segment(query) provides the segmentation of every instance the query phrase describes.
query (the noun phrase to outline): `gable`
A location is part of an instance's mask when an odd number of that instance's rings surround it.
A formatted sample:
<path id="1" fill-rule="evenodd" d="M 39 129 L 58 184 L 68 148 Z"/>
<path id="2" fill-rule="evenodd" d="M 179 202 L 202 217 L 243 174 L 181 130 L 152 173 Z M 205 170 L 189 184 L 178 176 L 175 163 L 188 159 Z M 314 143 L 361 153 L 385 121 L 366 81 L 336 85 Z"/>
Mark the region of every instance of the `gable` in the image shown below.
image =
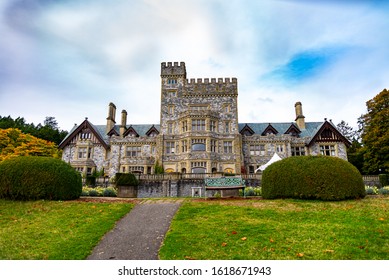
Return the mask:
<path id="1" fill-rule="evenodd" d="M 155 128 L 154 124 L 146 133 L 147 136 L 152 137 L 153 137 L 159 134 L 159 131 Z"/>
<path id="2" fill-rule="evenodd" d="M 270 134 L 274 134 L 274 135 L 278 134 L 278 132 L 269 122 L 269 124 L 262 133 L 262 136 L 265 136 Z"/>
<path id="3" fill-rule="evenodd" d="M 315 142 L 343 142 L 348 148 L 351 144 L 348 139 L 341 134 L 331 123 L 326 120 L 317 132 L 312 138 L 308 145 L 312 145 Z"/>
<path id="4" fill-rule="evenodd" d="M 94 143 L 97 144 L 101 144 L 106 149 L 108 149 L 108 145 L 103 139 L 99 132 L 95 128 L 88 120 L 87 117 L 80 125 L 71 131 L 59 145 L 59 148 L 62 149 L 66 146 L 70 144 L 75 143 L 79 140 L 89 140 Z"/>
<path id="5" fill-rule="evenodd" d="M 240 134 L 247 136 L 252 136 L 254 134 L 256 133 L 251 128 L 251 127 L 246 124 L 245 125 L 240 131 Z"/>
<path id="6" fill-rule="evenodd" d="M 285 133 L 285 134 L 289 134 L 293 136 L 300 136 L 298 135 L 302 132 L 301 131 L 296 125 L 292 123 Z"/>
<path id="7" fill-rule="evenodd" d="M 106 134 L 111 137 L 111 136 L 116 135 L 114 136 L 119 136 L 119 134 L 115 129 L 115 127 L 114 127 Z"/>
<path id="8" fill-rule="evenodd" d="M 123 137 L 129 136 L 134 137 L 139 137 L 139 135 L 135 129 L 131 126 L 124 132 Z"/>

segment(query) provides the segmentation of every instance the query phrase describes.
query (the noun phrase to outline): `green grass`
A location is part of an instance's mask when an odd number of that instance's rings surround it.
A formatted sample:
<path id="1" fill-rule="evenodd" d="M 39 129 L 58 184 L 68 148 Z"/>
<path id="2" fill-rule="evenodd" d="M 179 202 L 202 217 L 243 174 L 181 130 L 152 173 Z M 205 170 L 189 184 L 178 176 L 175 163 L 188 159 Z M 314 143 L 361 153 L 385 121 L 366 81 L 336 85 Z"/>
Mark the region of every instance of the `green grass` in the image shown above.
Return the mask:
<path id="1" fill-rule="evenodd" d="M 112 229 L 116 221 L 130 211 L 133 205 L 122 203 L 96 203 L 72 201 L 61 202 L 59 201 L 36 201 L 18 202 L 6 200 L 0 200 L 0 259 L 9 259 L 13 260 L 28 259 L 40 260 L 44 259 L 67 260 L 85 259 L 104 234 L 111 229 Z"/>
<path id="2" fill-rule="evenodd" d="M 223 259 L 236 259 L 245 260 L 266 259 L 283 260 L 298 259 L 337 260 L 378 259 L 385 260 L 389 259 L 389 197 L 381 198 L 367 198 L 362 200 L 333 202 L 286 200 L 223 200 L 197 202 L 186 202 L 179 210 L 173 221 L 160 252 L 160 259 L 206 259 L 210 260 Z"/>

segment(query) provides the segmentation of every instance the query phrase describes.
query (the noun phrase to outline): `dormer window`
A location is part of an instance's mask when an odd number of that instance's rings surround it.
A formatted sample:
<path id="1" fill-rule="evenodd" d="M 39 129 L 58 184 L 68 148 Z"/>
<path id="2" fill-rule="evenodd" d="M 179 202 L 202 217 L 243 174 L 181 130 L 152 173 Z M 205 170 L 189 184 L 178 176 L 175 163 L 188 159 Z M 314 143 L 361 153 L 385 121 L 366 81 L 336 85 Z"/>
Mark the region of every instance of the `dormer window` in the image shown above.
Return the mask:
<path id="1" fill-rule="evenodd" d="M 296 125 L 292 123 L 291 125 L 285 133 L 286 134 L 288 134 L 294 137 L 299 137 L 299 135 L 301 132 L 301 131 Z"/>
<path id="2" fill-rule="evenodd" d="M 274 135 L 278 134 L 278 131 L 270 124 L 269 124 L 262 134 L 263 136 L 270 135 Z"/>

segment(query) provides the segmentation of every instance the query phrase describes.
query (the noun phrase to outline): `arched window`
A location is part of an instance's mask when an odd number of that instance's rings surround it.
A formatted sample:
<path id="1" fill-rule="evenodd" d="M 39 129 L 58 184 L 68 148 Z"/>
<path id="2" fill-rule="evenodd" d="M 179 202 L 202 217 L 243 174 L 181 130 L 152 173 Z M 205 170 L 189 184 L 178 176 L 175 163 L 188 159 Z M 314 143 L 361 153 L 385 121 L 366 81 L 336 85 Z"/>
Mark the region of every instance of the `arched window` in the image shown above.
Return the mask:
<path id="1" fill-rule="evenodd" d="M 224 171 L 224 173 L 233 173 L 233 169 L 231 168 L 226 168 Z"/>

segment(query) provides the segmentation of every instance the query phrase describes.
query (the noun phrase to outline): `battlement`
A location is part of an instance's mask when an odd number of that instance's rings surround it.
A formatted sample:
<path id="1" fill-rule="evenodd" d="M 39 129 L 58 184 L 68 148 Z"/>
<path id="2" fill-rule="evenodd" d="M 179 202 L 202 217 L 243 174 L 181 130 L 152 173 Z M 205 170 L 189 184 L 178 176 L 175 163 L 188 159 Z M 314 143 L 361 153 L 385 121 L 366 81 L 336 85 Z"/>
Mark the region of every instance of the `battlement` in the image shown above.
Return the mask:
<path id="1" fill-rule="evenodd" d="M 233 79 L 227 78 L 210 78 L 212 79 L 207 78 L 201 79 L 203 78 L 196 78 L 198 79 L 190 78 L 192 79 L 187 79 L 186 81 L 188 85 L 213 85 L 211 84 L 217 85 L 224 84 L 231 85 L 229 84 L 236 85 L 237 85 L 237 78 L 231 78 Z"/>
<path id="2" fill-rule="evenodd" d="M 162 62 L 161 65 L 161 77 L 178 76 L 184 76 L 185 79 L 186 77 L 186 70 L 185 63 L 183 62 L 177 63 L 179 62 Z"/>

